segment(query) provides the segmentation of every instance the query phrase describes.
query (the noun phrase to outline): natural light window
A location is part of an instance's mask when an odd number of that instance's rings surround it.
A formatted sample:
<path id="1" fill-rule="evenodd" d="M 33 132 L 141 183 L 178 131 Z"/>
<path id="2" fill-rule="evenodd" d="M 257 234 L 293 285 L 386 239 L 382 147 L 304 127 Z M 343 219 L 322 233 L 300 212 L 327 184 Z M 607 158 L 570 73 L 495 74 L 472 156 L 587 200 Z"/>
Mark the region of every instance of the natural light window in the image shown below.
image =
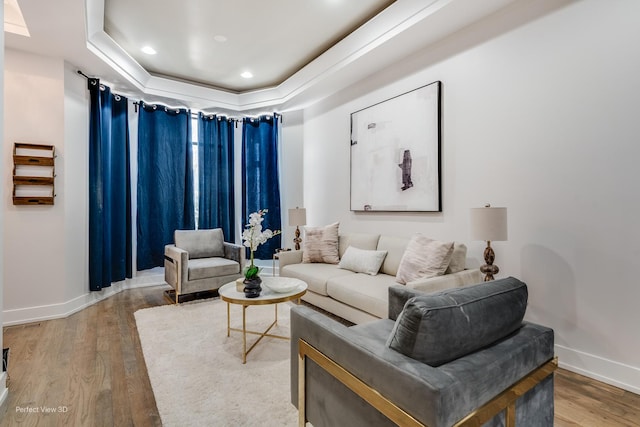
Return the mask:
<path id="1" fill-rule="evenodd" d="M 199 168 L 198 161 L 198 120 L 197 116 L 192 116 L 192 135 L 191 142 L 192 140 L 193 175 L 194 197 L 194 209 L 195 223 L 196 229 L 198 228 L 199 210 L 199 179 L 198 172 Z"/>

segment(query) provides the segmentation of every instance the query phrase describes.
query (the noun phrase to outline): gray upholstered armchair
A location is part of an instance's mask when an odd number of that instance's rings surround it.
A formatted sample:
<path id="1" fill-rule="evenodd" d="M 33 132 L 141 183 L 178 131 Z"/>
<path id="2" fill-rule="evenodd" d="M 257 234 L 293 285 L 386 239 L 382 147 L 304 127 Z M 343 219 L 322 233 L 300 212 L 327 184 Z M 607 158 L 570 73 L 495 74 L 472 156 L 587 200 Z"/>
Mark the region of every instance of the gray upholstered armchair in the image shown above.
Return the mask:
<path id="1" fill-rule="evenodd" d="M 554 417 L 553 372 L 556 367 L 553 329 L 522 321 L 528 297 L 526 285 L 514 277 L 425 295 L 400 285 L 389 288 L 389 318 L 348 327 L 308 307 L 298 306 L 291 309 L 291 402 L 299 408 L 301 427 L 308 421 L 315 427 L 346 426 L 425 426 L 436 427 L 469 425 L 476 426 L 522 426 L 533 427 L 552 426 Z"/>
<path id="2" fill-rule="evenodd" d="M 177 304 L 181 295 L 218 289 L 224 284 L 241 277 L 245 262 L 245 247 L 225 242 L 222 229 L 217 229 L 195 230 L 176 230 L 174 234 L 175 245 L 166 245 L 164 266 L 165 270 L 165 281 L 175 289 L 175 300 Z"/>

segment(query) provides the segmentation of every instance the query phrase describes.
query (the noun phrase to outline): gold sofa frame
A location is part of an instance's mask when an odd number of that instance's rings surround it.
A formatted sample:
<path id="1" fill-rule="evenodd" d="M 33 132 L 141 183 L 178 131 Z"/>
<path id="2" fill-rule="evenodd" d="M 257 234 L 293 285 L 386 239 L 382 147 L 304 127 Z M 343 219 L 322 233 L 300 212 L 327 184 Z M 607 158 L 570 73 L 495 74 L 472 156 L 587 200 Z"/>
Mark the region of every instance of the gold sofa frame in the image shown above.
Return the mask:
<path id="1" fill-rule="evenodd" d="M 374 389 L 365 383 L 301 338 L 298 344 L 298 396 L 299 426 L 304 427 L 307 421 L 306 416 L 305 376 L 306 370 L 306 358 L 310 359 L 393 422 L 400 426 L 426 426 Z M 481 426 L 502 411 L 505 411 L 505 427 L 515 427 L 516 414 L 515 409 L 517 399 L 523 395 L 554 372 L 558 365 L 558 358 L 554 357 L 505 390 L 490 401 L 453 425 L 457 427 Z"/>

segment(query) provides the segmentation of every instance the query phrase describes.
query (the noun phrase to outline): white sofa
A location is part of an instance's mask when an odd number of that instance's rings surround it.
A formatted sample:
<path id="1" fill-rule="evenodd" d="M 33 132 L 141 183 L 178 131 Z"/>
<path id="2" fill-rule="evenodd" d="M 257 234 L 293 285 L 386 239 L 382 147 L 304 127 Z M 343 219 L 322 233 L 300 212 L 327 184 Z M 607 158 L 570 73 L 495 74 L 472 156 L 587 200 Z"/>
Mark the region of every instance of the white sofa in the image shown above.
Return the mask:
<path id="1" fill-rule="evenodd" d="M 388 251 L 378 275 L 358 273 L 345 269 L 339 268 L 338 264 L 314 263 L 304 263 L 302 250 L 279 253 L 279 272 L 281 276 L 301 279 L 308 284 L 308 289 L 302 300 L 356 324 L 388 317 L 388 288 L 394 285 L 403 286 L 396 281 L 396 275 L 401 261 L 410 239 L 377 234 L 352 233 L 339 235 L 339 256 L 342 257 L 349 246 L 367 250 Z M 445 289 L 465 286 L 482 282 L 482 276 L 479 269 L 464 269 L 466 254 L 466 245 L 455 243 L 450 268 L 454 263 L 459 271 L 425 279 L 419 279 L 406 283 L 406 287 L 426 292 L 433 292 Z"/>

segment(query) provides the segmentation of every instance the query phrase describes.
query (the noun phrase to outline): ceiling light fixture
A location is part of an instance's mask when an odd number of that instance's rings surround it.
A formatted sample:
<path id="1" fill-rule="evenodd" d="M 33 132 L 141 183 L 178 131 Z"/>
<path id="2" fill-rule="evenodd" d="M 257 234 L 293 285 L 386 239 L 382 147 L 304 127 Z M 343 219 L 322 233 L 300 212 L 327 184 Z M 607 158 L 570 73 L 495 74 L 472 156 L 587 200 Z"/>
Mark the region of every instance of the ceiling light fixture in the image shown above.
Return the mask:
<path id="1" fill-rule="evenodd" d="M 212 38 L 217 42 L 222 43 L 227 41 L 227 37 L 226 37 L 223 35 L 217 35 Z"/>
<path id="2" fill-rule="evenodd" d="M 244 79 L 249 79 L 253 77 L 253 74 L 251 72 L 247 71 L 241 73 L 241 77 L 246 78 Z"/>
<path id="3" fill-rule="evenodd" d="M 153 47 L 149 46 L 145 46 L 140 50 L 144 53 L 150 55 L 155 55 L 157 52 Z"/>

